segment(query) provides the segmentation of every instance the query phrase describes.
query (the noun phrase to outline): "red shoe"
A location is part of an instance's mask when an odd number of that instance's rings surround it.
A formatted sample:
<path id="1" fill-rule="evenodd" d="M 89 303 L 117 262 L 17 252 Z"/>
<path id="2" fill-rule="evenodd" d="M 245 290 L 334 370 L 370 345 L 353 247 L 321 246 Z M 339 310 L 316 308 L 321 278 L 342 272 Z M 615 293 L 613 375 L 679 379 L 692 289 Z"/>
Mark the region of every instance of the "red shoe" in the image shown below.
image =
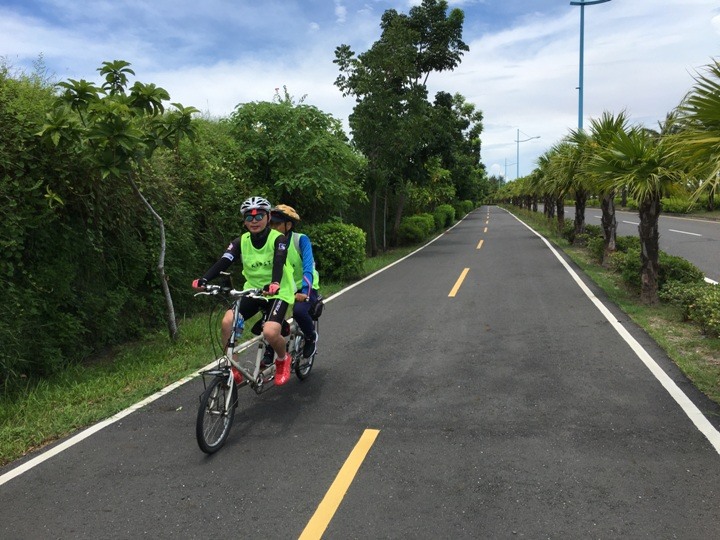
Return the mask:
<path id="1" fill-rule="evenodd" d="M 291 357 L 289 353 L 286 353 L 284 359 L 280 360 L 279 358 L 275 360 L 276 370 L 275 381 L 275 385 L 280 386 L 286 384 L 290 378 L 291 361 Z"/>
<path id="2" fill-rule="evenodd" d="M 243 381 L 243 376 L 241 372 L 236 368 L 233 366 L 231 369 L 235 383 L 236 385 L 240 385 Z"/>

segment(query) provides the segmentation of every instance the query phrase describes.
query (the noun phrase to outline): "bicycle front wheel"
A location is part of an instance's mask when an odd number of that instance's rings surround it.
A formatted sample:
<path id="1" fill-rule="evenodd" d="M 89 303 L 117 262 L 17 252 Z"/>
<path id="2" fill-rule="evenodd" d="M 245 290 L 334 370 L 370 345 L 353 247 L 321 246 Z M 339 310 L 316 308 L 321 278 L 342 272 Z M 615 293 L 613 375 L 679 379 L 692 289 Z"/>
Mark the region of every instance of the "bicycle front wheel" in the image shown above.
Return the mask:
<path id="1" fill-rule="evenodd" d="M 221 448 L 228 437 L 235 412 L 235 403 L 237 394 L 228 402 L 228 395 L 230 389 L 225 378 L 216 376 L 211 381 L 201 397 L 196 424 L 196 435 L 198 444 L 201 450 L 208 454 L 212 454 Z"/>

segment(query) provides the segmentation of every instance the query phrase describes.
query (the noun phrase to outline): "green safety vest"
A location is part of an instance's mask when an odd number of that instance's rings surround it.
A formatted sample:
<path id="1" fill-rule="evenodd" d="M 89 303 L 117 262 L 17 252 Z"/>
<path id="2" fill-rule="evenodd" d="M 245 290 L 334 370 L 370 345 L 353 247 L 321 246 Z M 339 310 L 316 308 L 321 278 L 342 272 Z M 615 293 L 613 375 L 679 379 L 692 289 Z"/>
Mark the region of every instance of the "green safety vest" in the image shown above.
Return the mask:
<path id="1" fill-rule="evenodd" d="M 257 288 L 261 289 L 272 281 L 272 271 L 274 255 L 274 247 L 276 238 L 283 235 L 275 230 L 271 230 L 264 246 L 260 249 L 256 249 L 252 244 L 249 232 L 244 233 L 241 238 L 242 273 L 246 280 L 243 288 Z M 278 298 L 290 304 L 294 303 L 294 297 L 296 289 L 293 278 L 293 272 L 288 259 L 283 268 L 283 274 L 278 295 L 269 296 L 268 298 Z"/>
<path id="2" fill-rule="evenodd" d="M 303 267 L 300 246 L 300 237 L 306 235 L 292 231 L 292 242 L 288 252 L 288 262 L 291 264 L 293 271 L 295 283 L 297 290 L 301 290 L 303 277 Z M 319 279 L 319 274 L 313 263 L 313 283 L 312 288 L 316 290 L 320 290 Z"/>

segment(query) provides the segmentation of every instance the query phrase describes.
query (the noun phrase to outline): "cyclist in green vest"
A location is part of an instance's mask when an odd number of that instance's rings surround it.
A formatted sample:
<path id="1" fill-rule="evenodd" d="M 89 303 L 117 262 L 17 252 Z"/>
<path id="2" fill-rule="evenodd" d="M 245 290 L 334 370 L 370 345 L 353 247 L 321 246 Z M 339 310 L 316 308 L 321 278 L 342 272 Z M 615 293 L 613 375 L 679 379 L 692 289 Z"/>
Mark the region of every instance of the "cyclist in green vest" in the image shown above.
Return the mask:
<path id="1" fill-rule="evenodd" d="M 262 309 L 267 309 L 267 319 L 263 327 L 263 335 L 277 355 L 275 385 L 283 385 L 290 379 L 291 356 L 286 352 L 285 341 L 281 334 L 281 328 L 288 306 L 294 302 L 295 285 L 291 267 L 286 263 L 288 251 L 287 237 L 269 227 L 271 204 L 263 197 L 250 197 L 242 203 L 241 208 L 245 226 L 248 231 L 232 241 L 220 259 L 200 278 L 193 281 L 193 288 L 201 289 L 209 281 L 217 277 L 235 261 L 241 261 L 243 268 L 242 273 L 245 281 L 242 289 L 251 288 L 263 289 L 271 302 L 245 297 L 241 298 L 240 312 L 246 321 Z M 223 318 L 222 327 L 222 335 L 223 343 L 228 343 L 232 330 L 233 310 L 228 310 Z M 242 382 L 242 374 L 233 367 L 233 373 L 237 383 Z"/>
<path id="2" fill-rule="evenodd" d="M 293 230 L 296 223 L 301 220 L 295 209 L 287 205 L 281 204 L 271 210 L 271 227 L 285 235 L 288 240 L 288 253 L 287 262 L 292 266 L 297 291 L 295 295 L 295 302 L 293 310 L 293 316 L 305 336 L 305 344 L 303 350 L 303 357 L 308 358 L 315 354 L 318 336 L 309 312 L 310 308 L 318 300 L 319 280 L 319 275 L 315 267 L 315 263 L 310 239 L 306 235 Z"/>

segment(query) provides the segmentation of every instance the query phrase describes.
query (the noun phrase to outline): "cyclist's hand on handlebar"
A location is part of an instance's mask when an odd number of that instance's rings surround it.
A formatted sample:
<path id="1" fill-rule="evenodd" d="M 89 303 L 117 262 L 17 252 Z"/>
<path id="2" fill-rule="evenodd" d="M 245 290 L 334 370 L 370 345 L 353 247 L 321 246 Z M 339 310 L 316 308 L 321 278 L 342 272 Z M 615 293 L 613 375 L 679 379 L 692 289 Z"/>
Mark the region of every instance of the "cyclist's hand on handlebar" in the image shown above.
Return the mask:
<path id="1" fill-rule="evenodd" d="M 268 285 L 266 285 L 263 291 L 265 293 L 269 295 L 276 295 L 278 292 L 280 288 L 280 284 L 277 282 L 273 282 Z"/>
<path id="2" fill-rule="evenodd" d="M 194 289 L 201 290 L 205 290 L 205 287 L 204 287 L 207 282 L 208 281 L 204 278 L 200 278 L 195 280 L 192 282 L 192 288 Z"/>
<path id="3" fill-rule="evenodd" d="M 306 294 L 300 293 L 296 293 L 295 296 L 295 301 L 298 302 L 304 302 L 308 300 L 308 295 Z"/>

